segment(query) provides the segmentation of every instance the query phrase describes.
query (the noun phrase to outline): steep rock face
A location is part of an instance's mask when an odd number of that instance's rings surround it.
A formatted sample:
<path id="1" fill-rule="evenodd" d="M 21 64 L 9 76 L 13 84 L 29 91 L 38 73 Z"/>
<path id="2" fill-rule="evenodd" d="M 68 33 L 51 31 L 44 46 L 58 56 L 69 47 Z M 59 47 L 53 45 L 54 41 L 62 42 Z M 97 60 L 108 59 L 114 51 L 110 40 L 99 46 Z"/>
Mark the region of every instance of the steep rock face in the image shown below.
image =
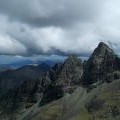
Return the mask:
<path id="1" fill-rule="evenodd" d="M 83 73 L 83 65 L 82 60 L 77 58 L 75 55 L 72 55 L 67 58 L 69 59 L 66 59 L 61 69 L 61 71 L 58 76 L 57 84 L 66 85 L 64 84 L 69 85 L 73 85 L 80 84 L 82 75 Z"/>
<path id="2" fill-rule="evenodd" d="M 80 84 L 82 75 L 83 73 L 83 65 L 82 60 L 81 60 L 75 56 L 73 55 L 72 55 L 68 57 L 63 64 L 56 64 L 50 71 L 46 73 L 44 77 L 43 76 L 41 80 L 40 78 L 39 86 L 40 85 L 44 87 L 46 87 L 51 84 L 55 85 L 64 86 L 72 86 Z"/>
<path id="3" fill-rule="evenodd" d="M 51 82 L 57 85 L 68 86 L 69 84 L 69 86 L 73 85 L 80 84 L 82 75 L 83 73 L 83 64 L 81 59 L 77 58 L 78 57 L 74 55 L 70 55 L 65 61 L 62 65 L 61 63 L 55 64 L 55 66 L 49 71 L 50 72 L 46 74 L 47 78 L 48 78 L 52 81 Z"/>
<path id="4" fill-rule="evenodd" d="M 87 62 L 86 61 L 83 77 L 84 81 L 83 81 L 85 85 L 87 85 L 95 83 L 99 83 L 105 81 L 111 81 L 111 79 L 118 79 L 120 77 L 119 74 L 120 66 L 119 61 L 120 61 L 118 57 L 115 54 L 112 49 L 109 48 L 106 44 L 101 42 L 95 50 Z"/>

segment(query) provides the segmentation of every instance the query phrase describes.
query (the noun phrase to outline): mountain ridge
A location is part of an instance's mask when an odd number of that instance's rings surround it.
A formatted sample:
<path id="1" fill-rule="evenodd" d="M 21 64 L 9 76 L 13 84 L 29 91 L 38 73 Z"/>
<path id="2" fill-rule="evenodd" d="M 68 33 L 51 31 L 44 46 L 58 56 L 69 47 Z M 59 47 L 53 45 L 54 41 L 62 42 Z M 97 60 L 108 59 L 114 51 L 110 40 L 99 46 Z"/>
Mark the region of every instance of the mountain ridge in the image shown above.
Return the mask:
<path id="1" fill-rule="evenodd" d="M 119 107 L 120 93 L 119 85 L 120 81 L 120 58 L 118 58 L 112 49 L 108 47 L 105 43 L 101 42 L 87 61 L 84 62 L 75 55 L 71 55 L 62 63 L 58 63 L 48 70 L 46 69 L 42 77 L 35 79 L 29 79 L 25 81 L 16 89 L 11 90 L 4 96 L 0 102 L 1 106 L 0 108 L 1 112 L 0 117 L 2 120 L 2 112 L 5 117 L 5 120 L 9 119 L 16 120 L 45 120 L 81 120 L 85 119 L 86 120 L 95 119 L 99 118 L 99 119 L 103 118 L 107 120 L 111 119 L 112 120 L 118 120 L 117 117 L 119 117 L 120 113 Z M 30 65 L 22 68 L 23 69 L 31 67 Z M 31 117 L 30 110 L 34 111 Z M 112 94 L 111 88 L 115 88 Z M 111 102 L 111 108 L 109 108 L 109 102 Z M 37 70 L 38 74 L 40 71 L 38 68 Z M 31 69 L 35 69 L 33 65 Z M 102 112 L 99 114 L 99 110 Z M 107 117 L 105 113 L 108 113 Z M 17 69 L 18 71 L 22 69 Z M 28 76 L 30 73 L 28 71 Z M 107 96 L 107 94 L 110 95 L 111 96 Z M 109 109 L 111 111 L 109 114 Z M 45 67 L 44 65 L 42 69 Z M 113 99 L 117 99 L 117 101 Z M 63 106 L 60 105 L 63 104 Z"/>

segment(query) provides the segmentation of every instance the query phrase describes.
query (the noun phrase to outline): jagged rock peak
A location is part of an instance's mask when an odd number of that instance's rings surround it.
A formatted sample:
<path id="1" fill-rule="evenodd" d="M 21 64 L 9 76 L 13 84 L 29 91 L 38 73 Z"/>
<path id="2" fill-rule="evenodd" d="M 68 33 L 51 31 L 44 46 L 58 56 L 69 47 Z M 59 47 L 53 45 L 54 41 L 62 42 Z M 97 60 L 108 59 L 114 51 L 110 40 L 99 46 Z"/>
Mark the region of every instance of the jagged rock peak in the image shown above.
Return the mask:
<path id="1" fill-rule="evenodd" d="M 72 55 L 68 56 L 68 57 L 63 64 L 58 76 L 58 81 L 57 79 L 58 84 L 62 85 L 66 85 L 70 84 L 74 85 L 79 83 L 81 80 L 81 79 L 83 72 L 83 65 L 82 60 L 78 58 L 78 57 L 74 55 Z"/>
<path id="2" fill-rule="evenodd" d="M 113 75 L 111 76 L 115 76 L 113 74 L 115 71 L 119 70 L 120 62 L 119 58 L 117 58 L 113 50 L 106 45 L 105 43 L 101 42 L 100 42 L 97 48 L 96 48 L 91 56 L 86 63 L 85 66 L 83 77 L 84 81 L 83 82 L 88 85 L 91 84 L 93 84 L 97 82 L 99 83 L 101 82 L 110 80 L 111 79 L 107 76 Z M 113 79 L 114 81 L 114 78 Z"/>
<path id="3" fill-rule="evenodd" d="M 92 55 L 93 56 L 97 56 L 101 55 L 110 54 L 114 56 L 115 56 L 115 55 L 114 51 L 110 48 L 109 47 L 108 45 L 102 42 L 100 42 L 98 46 L 94 51 Z"/>
<path id="4" fill-rule="evenodd" d="M 107 47 L 108 48 L 107 44 L 103 43 L 105 42 L 100 42 L 98 46 L 99 47 Z"/>
<path id="5" fill-rule="evenodd" d="M 66 60 L 65 60 L 64 64 L 71 64 L 77 62 L 81 63 L 82 65 L 82 60 L 77 57 L 76 55 L 72 54 L 71 55 L 70 54 Z"/>

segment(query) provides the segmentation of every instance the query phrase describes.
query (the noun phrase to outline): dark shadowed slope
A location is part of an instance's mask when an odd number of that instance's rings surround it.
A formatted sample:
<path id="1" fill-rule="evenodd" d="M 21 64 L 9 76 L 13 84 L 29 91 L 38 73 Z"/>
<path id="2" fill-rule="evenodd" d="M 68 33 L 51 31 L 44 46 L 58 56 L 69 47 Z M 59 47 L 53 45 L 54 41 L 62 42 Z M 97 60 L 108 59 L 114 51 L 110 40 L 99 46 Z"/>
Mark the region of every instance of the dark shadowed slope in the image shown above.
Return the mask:
<path id="1" fill-rule="evenodd" d="M 49 66 L 45 64 L 43 64 L 36 66 L 28 65 L 20 68 L 16 70 L 9 70 L 0 74 L 0 89 L 2 93 L 2 91 L 6 92 L 7 90 L 16 88 L 20 86 L 24 81 L 29 80 L 38 80 L 41 75 L 45 72 L 49 70 L 50 68 Z"/>

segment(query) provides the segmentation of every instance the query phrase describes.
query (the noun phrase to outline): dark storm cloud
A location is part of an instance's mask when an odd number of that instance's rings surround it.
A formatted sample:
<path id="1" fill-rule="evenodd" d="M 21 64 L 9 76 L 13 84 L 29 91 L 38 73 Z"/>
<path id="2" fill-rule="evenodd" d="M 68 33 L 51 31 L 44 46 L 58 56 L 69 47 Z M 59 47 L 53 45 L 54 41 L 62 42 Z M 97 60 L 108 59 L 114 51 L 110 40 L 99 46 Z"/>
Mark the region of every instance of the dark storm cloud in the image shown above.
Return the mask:
<path id="1" fill-rule="evenodd" d="M 63 54 L 65 55 L 70 53 L 74 53 L 85 56 L 91 53 L 100 41 L 106 42 L 108 44 L 117 52 L 119 53 L 120 43 L 120 33 L 119 35 L 120 27 L 120 22 L 119 24 L 120 16 L 120 4 L 119 0 L 113 1 L 115 0 L 89 0 L 91 1 L 85 0 L 29 0 L 0 0 L 0 54 L 16 55 L 29 56 L 39 54 L 43 55 L 44 54 L 59 54 L 59 55 Z"/>
<path id="2" fill-rule="evenodd" d="M 3 13 L 7 14 L 13 20 L 17 20 L 28 23 L 33 25 L 40 26 L 48 26 L 52 25 L 63 26 L 74 23 L 76 21 L 81 20 L 85 20 L 90 19 L 93 17 L 95 10 L 96 3 L 95 0 L 93 0 L 89 2 L 86 0 L 82 1 L 84 0 L 60 0 L 62 1 L 56 0 L 34 0 L 30 2 L 29 0 L 0 0 L 0 11 Z M 95 7 L 92 7 L 93 6 Z"/>

